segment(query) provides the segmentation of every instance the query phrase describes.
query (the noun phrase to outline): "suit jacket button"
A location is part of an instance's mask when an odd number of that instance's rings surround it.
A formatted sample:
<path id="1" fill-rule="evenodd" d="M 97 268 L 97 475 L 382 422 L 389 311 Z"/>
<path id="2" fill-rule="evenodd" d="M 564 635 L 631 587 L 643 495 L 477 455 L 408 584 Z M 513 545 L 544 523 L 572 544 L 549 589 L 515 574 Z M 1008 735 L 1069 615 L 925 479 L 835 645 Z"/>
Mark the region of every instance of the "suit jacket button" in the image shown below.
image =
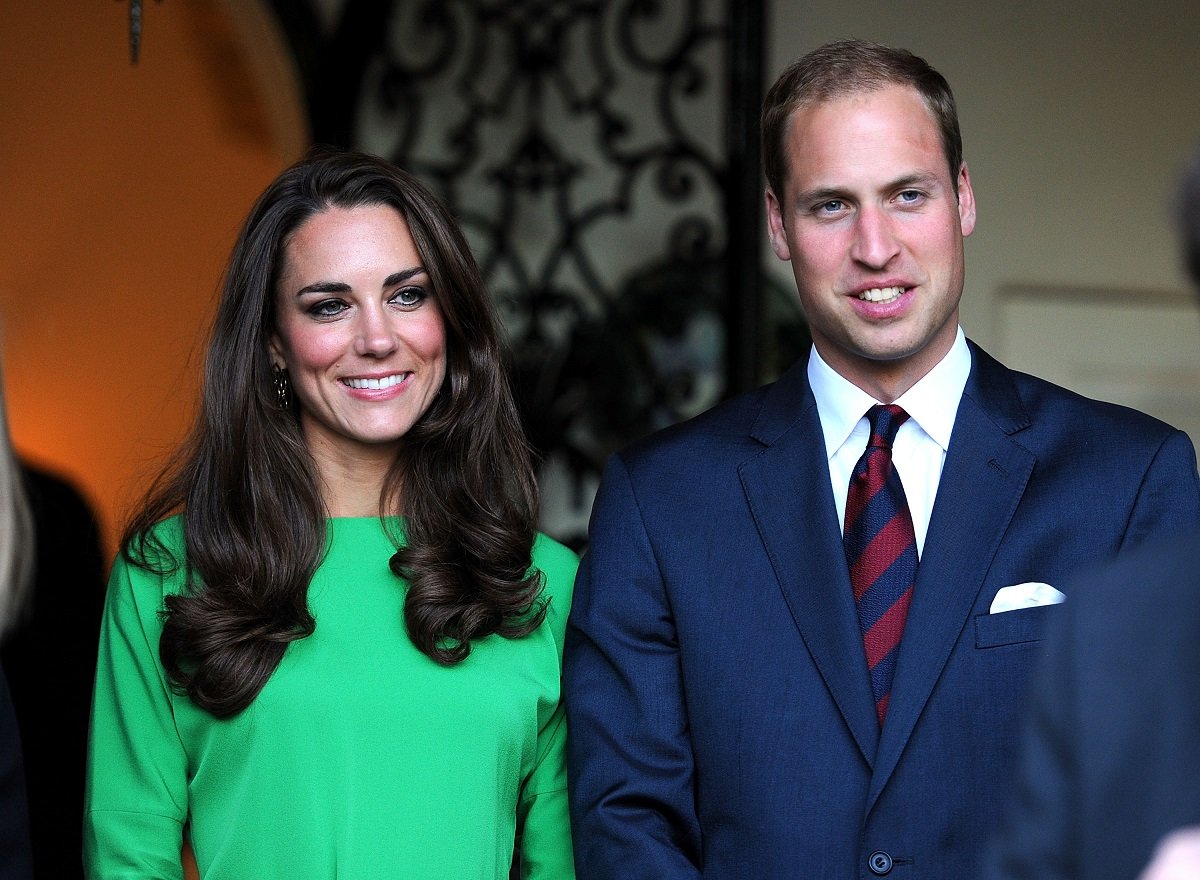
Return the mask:
<path id="1" fill-rule="evenodd" d="M 876 851 L 871 854 L 868 859 L 868 866 L 871 872 L 878 876 L 883 876 L 889 874 L 893 867 L 893 859 L 887 852 L 881 851 Z"/>

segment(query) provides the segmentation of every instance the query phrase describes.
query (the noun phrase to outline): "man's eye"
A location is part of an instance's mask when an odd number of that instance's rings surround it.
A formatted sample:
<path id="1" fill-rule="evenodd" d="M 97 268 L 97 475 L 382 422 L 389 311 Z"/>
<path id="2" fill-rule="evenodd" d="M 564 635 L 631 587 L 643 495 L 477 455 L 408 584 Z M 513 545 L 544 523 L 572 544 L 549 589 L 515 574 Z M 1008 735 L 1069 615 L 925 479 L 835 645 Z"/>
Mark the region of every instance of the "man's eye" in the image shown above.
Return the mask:
<path id="1" fill-rule="evenodd" d="M 837 213 L 843 210 L 845 206 L 841 200 L 830 200 L 817 205 L 817 213 L 822 214 L 832 214 Z"/>
<path id="2" fill-rule="evenodd" d="M 408 307 L 415 306 L 421 303 L 426 297 L 426 293 L 421 287 L 409 286 L 398 289 L 391 299 L 391 302 L 397 305 Z"/>
<path id="3" fill-rule="evenodd" d="M 903 190 L 898 195 L 898 199 L 900 202 L 909 204 L 917 202 L 922 198 L 922 193 L 915 190 Z"/>

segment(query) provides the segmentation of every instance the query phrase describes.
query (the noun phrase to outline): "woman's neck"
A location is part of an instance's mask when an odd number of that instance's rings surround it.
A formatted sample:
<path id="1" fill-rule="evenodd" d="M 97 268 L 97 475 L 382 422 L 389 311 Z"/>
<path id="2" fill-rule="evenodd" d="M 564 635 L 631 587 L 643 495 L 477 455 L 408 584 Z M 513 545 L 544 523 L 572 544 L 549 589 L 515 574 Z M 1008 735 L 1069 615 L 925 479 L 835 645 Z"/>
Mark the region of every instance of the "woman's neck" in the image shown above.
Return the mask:
<path id="1" fill-rule="evenodd" d="M 338 450 L 336 454 L 328 454 L 328 450 L 310 449 L 316 466 L 318 483 L 329 517 L 371 517 L 380 515 L 383 489 L 389 472 L 395 460 L 396 450 L 392 447 L 367 448 L 352 451 Z M 402 511 L 389 509 L 381 512 L 391 515 Z"/>

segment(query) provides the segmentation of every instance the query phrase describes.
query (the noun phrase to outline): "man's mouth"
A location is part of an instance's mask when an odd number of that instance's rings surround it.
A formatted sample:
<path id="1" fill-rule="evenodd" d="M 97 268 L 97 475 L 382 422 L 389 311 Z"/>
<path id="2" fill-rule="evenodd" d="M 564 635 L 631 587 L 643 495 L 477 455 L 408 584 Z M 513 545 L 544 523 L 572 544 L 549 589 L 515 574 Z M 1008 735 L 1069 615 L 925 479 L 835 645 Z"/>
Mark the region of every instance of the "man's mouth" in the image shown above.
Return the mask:
<path id="1" fill-rule="evenodd" d="M 893 287 L 873 288 L 862 291 L 858 294 L 858 299 L 873 303 L 890 303 L 899 297 L 905 292 L 906 288 L 895 286 Z"/>

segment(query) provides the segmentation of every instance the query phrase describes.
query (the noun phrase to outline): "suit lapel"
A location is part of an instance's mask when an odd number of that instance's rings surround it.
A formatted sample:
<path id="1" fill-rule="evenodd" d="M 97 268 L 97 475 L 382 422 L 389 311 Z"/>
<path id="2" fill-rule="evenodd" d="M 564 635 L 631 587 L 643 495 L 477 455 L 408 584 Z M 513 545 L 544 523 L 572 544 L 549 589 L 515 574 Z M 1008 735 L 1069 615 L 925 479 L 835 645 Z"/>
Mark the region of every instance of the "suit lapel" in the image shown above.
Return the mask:
<path id="1" fill-rule="evenodd" d="M 879 733 L 829 479 L 828 465 L 815 402 L 808 384 L 805 365 L 801 361 L 771 388 L 751 435 L 766 447 L 739 467 L 739 473 L 754 519 L 795 624 L 869 766 L 875 761 Z"/>
<path id="2" fill-rule="evenodd" d="M 1035 457 L 1012 436 L 1030 423 L 1007 370 L 972 344 L 973 369 L 959 407 L 932 514 L 901 648 L 887 719 L 882 735 L 867 807 L 869 812 L 890 776 L 968 619 L 990 566 L 1022 496 L 1035 463 Z"/>

